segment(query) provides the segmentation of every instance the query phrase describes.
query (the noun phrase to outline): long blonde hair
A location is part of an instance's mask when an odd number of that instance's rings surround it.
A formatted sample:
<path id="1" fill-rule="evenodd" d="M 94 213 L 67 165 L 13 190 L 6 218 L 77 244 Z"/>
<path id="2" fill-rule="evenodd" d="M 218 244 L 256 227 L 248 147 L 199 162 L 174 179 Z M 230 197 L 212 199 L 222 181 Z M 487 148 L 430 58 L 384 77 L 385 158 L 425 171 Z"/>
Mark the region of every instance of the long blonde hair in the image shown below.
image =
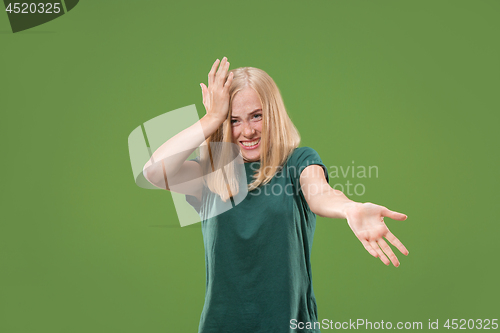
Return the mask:
<path id="1" fill-rule="evenodd" d="M 248 192 L 262 185 L 267 184 L 285 163 L 288 157 L 300 142 L 300 135 L 287 113 L 280 91 L 272 78 L 263 70 L 251 67 L 241 67 L 228 71 L 226 78 L 233 71 L 233 80 L 229 92 L 229 108 L 228 117 L 214 133 L 206 139 L 209 154 L 201 154 L 201 160 L 205 175 L 204 180 L 211 191 L 220 195 L 224 202 L 238 193 L 239 187 L 236 177 L 235 163 L 230 163 L 231 157 L 239 153 L 239 147 L 233 144 L 219 144 L 222 143 L 233 143 L 231 122 L 232 108 L 232 102 L 236 94 L 247 87 L 253 88 L 259 97 L 262 107 L 262 121 L 260 167 L 253 176 L 254 180 L 248 185 Z"/>

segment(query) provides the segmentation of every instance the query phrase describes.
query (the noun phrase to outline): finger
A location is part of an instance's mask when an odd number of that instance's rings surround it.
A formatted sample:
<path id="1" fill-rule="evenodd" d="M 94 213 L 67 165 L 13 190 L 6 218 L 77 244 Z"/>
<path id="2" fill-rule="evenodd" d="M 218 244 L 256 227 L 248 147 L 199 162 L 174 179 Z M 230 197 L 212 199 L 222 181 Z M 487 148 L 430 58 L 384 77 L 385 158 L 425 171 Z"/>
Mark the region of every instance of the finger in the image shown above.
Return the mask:
<path id="1" fill-rule="evenodd" d="M 227 60 L 226 58 L 226 61 L 222 70 L 221 75 L 222 78 L 225 79 L 227 78 L 227 74 L 230 64 Z"/>
<path id="2" fill-rule="evenodd" d="M 377 252 L 381 260 L 385 265 L 389 265 L 390 263 L 389 259 L 387 258 L 378 245 L 375 241 L 371 241 L 370 244 Z"/>
<path id="3" fill-rule="evenodd" d="M 224 56 L 217 71 L 215 79 L 220 85 L 222 80 L 225 76 L 225 72 L 227 63 L 227 58 L 225 57 Z"/>
<path id="4" fill-rule="evenodd" d="M 207 87 L 204 85 L 203 84 L 204 96 L 204 104 L 207 111 L 207 113 L 209 109 L 210 111 L 211 105 L 211 94 Z"/>
<path id="5" fill-rule="evenodd" d="M 200 84 L 202 91 L 202 97 L 203 103 L 206 107 L 207 106 L 206 101 L 207 103 L 207 91 L 206 86 L 202 83 Z"/>
<path id="6" fill-rule="evenodd" d="M 227 80 L 228 76 L 227 74 L 230 64 L 229 62 L 225 62 L 227 63 L 225 64 L 223 72 L 221 73 L 221 77 L 224 82 L 223 83 L 223 89 L 224 87 L 225 83 Z"/>
<path id="7" fill-rule="evenodd" d="M 383 215 L 392 219 L 402 221 L 407 219 L 407 215 L 397 212 L 389 210 L 390 209 L 385 208 Z"/>
<path id="8" fill-rule="evenodd" d="M 233 76 L 233 72 L 230 72 L 227 79 L 225 85 L 224 83 L 224 88 L 226 89 L 230 89 L 228 88 L 230 87 L 233 80 L 234 74 Z"/>
<path id="9" fill-rule="evenodd" d="M 219 59 L 217 59 L 212 66 L 212 67 L 208 75 L 208 85 L 211 86 L 209 85 L 213 84 L 217 67 L 219 63 Z"/>
<path id="10" fill-rule="evenodd" d="M 398 267 L 400 264 L 396 256 L 390 247 L 383 239 L 379 239 L 378 241 L 377 239 L 377 243 L 383 251 L 389 258 L 392 263 L 395 267 Z"/>
<path id="11" fill-rule="evenodd" d="M 378 257 L 378 255 L 377 253 L 368 242 L 369 241 L 364 240 L 361 240 L 362 243 L 364 247 L 370 254 L 376 258 Z"/>
<path id="12" fill-rule="evenodd" d="M 398 248 L 399 251 L 405 255 L 408 255 L 409 253 L 409 252 L 403 244 L 389 231 L 388 231 L 385 237 L 389 242 L 397 248 Z"/>

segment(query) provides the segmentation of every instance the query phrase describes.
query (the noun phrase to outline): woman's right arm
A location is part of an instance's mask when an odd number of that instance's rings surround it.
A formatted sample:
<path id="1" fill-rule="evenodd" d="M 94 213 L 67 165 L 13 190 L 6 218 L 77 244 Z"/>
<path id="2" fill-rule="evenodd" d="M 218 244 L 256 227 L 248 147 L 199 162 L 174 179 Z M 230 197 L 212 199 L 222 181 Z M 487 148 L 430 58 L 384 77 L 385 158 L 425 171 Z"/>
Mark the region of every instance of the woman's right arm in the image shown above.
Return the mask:
<path id="1" fill-rule="evenodd" d="M 185 161 L 197 147 L 198 147 L 220 126 L 221 122 L 207 114 L 199 121 L 176 135 L 161 145 L 153 154 L 143 168 L 143 174 L 148 181 L 157 187 L 178 193 L 196 195 L 202 186 L 201 181 L 202 171 L 199 163 L 192 161 Z M 205 135 L 201 135 L 201 130 Z"/>
<path id="2" fill-rule="evenodd" d="M 155 186 L 167 190 L 195 196 L 201 201 L 202 179 L 202 171 L 200 165 L 194 161 L 186 161 L 193 151 L 198 147 L 211 135 L 217 130 L 227 117 L 229 106 L 229 90 L 232 80 L 232 73 L 227 77 L 227 71 L 230 64 L 224 56 L 217 73 L 218 58 L 214 63 L 208 75 L 208 88 L 202 83 L 203 103 L 207 112 L 199 121 L 176 135 L 160 146 L 153 154 L 143 168 L 143 173 L 146 179 Z"/>

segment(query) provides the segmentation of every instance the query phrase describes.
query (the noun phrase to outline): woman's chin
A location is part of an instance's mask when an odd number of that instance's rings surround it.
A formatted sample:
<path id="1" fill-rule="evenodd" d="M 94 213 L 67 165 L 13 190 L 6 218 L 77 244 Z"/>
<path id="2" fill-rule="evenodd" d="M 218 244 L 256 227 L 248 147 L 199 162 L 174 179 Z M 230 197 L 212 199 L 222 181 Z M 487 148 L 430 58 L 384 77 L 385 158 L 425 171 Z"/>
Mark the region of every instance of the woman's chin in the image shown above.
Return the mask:
<path id="1" fill-rule="evenodd" d="M 245 162 L 255 162 L 260 160 L 260 154 L 247 154 L 243 153 L 242 155 Z"/>

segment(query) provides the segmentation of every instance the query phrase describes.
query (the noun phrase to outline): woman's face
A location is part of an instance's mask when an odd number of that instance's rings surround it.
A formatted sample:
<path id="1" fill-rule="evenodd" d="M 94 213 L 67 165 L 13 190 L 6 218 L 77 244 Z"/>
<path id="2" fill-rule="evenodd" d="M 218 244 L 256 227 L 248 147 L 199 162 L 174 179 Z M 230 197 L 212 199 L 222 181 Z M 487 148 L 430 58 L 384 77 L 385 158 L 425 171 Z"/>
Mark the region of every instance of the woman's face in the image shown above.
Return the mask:
<path id="1" fill-rule="evenodd" d="M 262 120 L 262 107 L 257 93 L 251 87 L 246 87 L 246 88 L 238 92 L 232 100 L 232 114 L 231 120 L 233 143 L 238 144 L 245 162 L 252 162 L 260 160 L 260 151 Z"/>

